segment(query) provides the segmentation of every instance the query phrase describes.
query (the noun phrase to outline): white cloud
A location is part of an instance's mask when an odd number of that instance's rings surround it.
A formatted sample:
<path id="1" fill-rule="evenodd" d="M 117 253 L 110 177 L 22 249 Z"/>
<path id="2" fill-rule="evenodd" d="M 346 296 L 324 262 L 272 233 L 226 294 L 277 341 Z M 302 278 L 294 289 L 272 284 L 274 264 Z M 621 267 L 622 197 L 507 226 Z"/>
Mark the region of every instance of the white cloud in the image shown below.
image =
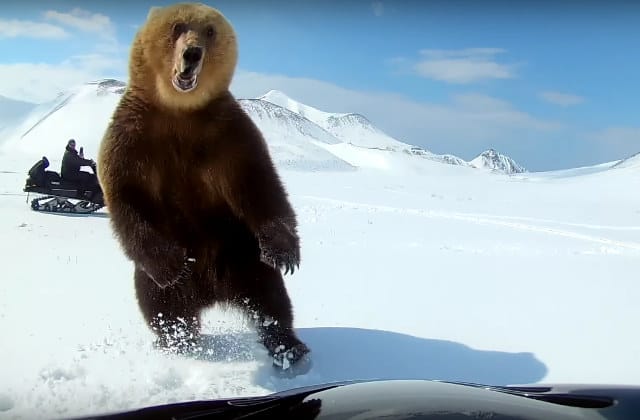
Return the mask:
<path id="1" fill-rule="evenodd" d="M 380 1 L 375 1 L 371 4 L 373 11 L 374 15 L 379 17 L 383 15 L 384 13 L 384 4 Z"/>
<path id="2" fill-rule="evenodd" d="M 115 33 L 115 28 L 111 20 L 108 16 L 98 13 L 94 13 L 78 8 L 74 8 L 68 13 L 51 10 L 44 12 L 44 18 L 85 32 L 95 33 L 105 37 L 113 37 Z"/>
<path id="3" fill-rule="evenodd" d="M 584 97 L 572 94 L 551 91 L 539 92 L 539 97 L 544 100 L 552 104 L 566 107 L 583 103 L 586 99 Z"/>
<path id="4" fill-rule="evenodd" d="M 42 39 L 66 39 L 70 34 L 61 27 L 52 24 L 32 21 L 28 20 L 21 20 L 13 19 L 9 20 L 5 19 L 0 19 L 0 38 L 7 38 L 26 37 Z"/>
<path id="5" fill-rule="evenodd" d="M 95 43 L 95 50 L 99 51 L 103 54 L 121 54 L 127 49 L 119 43 L 116 34 L 116 28 L 112 20 L 107 16 L 99 13 L 95 13 L 79 8 L 75 8 L 68 12 L 62 12 L 53 10 L 49 10 L 44 13 L 44 18 L 76 30 L 90 34 L 98 37 L 99 41 Z"/>
<path id="6" fill-rule="evenodd" d="M 7 97 L 32 102 L 39 103 L 53 99 L 59 92 L 95 79 L 108 78 L 124 78 L 123 71 L 126 71 L 126 64 L 124 60 L 98 54 L 89 54 L 81 56 L 75 56 L 58 64 L 40 63 L 22 63 L 0 64 L 0 94 Z"/>
<path id="7" fill-rule="evenodd" d="M 438 153 L 459 153 L 461 157 L 472 157 L 485 148 L 500 142 L 512 144 L 526 138 L 543 135 L 564 128 L 558 122 L 541 119 L 515 108 L 508 102 L 485 95 L 469 94 L 453 96 L 449 102 L 439 103 L 419 102 L 397 94 L 385 92 L 367 92 L 351 90 L 326 82 L 316 80 L 238 71 L 232 85 L 232 90 L 238 98 L 257 97 L 272 89 L 280 90 L 295 99 L 325 111 L 334 112 L 357 112 L 364 115 L 385 132 L 399 140 L 429 148 Z"/>
<path id="8" fill-rule="evenodd" d="M 466 84 L 491 79 L 507 79 L 515 77 L 515 65 L 502 64 L 496 61 L 496 56 L 507 51 L 497 48 L 469 48 L 457 50 L 438 50 L 428 49 L 420 51 L 420 58 L 411 65 L 413 72 L 423 77 L 454 84 Z M 408 62 L 406 59 L 397 59 L 396 63 Z"/>
<path id="9" fill-rule="evenodd" d="M 483 123 L 493 124 L 499 127 L 512 129 L 513 128 L 527 128 L 535 130 L 545 131 L 558 129 L 563 126 L 557 122 L 544 120 L 537 118 L 526 112 L 515 109 L 512 104 L 504 100 L 481 94 L 471 93 L 467 94 L 459 94 L 453 95 L 452 100 L 453 110 L 476 124 Z"/>
<path id="10" fill-rule="evenodd" d="M 424 49 L 420 51 L 420 54 L 428 58 L 436 59 L 451 58 L 489 58 L 502 53 L 506 53 L 506 50 L 502 48 L 467 48 L 456 50 L 434 49 Z"/>
<path id="11" fill-rule="evenodd" d="M 48 101 L 56 96 L 59 92 L 92 80 L 111 77 L 125 79 L 127 71 L 128 48 L 117 41 L 115 25 L 108 16 L 78 8 L 74 8 L 68 12 L 49 10 L 43 13 L 42 18 L 54 23 L 42 23 L 26 21 L 19 21 L 20 25 L 0 20 L 0 34 L 12 33 L 16 36 L 32 36 L 31 32 L 52 36 L 70 36 L 70 32 L 83 32 L 93 41 L 91 49 L 85 53 L 73 56 L 59 63 L 37 62 L 0 63 L 0 94 L 12 98 L 36 102 Z M 10 28 L 21 26 L 20 32 L 10 32 Z"/>

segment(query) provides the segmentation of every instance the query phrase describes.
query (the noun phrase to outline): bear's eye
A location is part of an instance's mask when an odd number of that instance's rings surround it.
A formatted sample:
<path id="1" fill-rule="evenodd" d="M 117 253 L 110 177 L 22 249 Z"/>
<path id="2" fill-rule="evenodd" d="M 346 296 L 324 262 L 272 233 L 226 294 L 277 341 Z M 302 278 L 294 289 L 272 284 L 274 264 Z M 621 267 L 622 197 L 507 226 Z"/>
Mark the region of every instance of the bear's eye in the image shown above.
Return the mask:
<path id="1" fill-rule="evenodd" d="M 187 28 L 185 23 L 179 22 L 178 22 L 174 24 L 172 29 L 174 38 L 178 38 L 181 34 L 185 32 Z"/>
<path id="2" fill-rule="evenodd" d="M 208 26 L 206 32 L 206 34 L 208 38 L 212 38 L 215 34 L 215 31 L 213 27 L 212 26 Z"/>

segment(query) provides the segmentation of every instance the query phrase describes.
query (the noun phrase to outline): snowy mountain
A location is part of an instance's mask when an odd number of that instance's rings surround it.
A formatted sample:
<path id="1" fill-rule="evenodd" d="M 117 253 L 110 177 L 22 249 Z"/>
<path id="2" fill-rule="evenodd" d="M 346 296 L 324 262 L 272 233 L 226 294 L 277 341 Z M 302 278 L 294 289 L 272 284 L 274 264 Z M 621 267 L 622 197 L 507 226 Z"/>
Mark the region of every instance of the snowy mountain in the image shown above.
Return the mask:
<path id="1" fill-rule="evenodd" d="M 51 101 L 38 105 L 23 119 L 14 126 L 4 145 L 5 149 L 15 150 L 40 156 L 45 155 L 52 159 L 62 156 L 67 140 L 71 138 L 75 138 L 79 146 L 84 146 L 85 156 L 94 158 L 97 153 L 99 143 L 113 111 L 125 89 L 125 84 L 120 81 L 108 79 L 86 83 L 61 93 Z"/>
<path id="2" fill-rule="evenodd" d="M 432 160 L 453 165 L 464 166 L 471 167 L 470 163 L 459 157 L 451 154 L 446 154 L 438 155 L 419 147 L 415 146 L 412 146 L 408 149 L 404 149 L 403 152 L 413 155 L 422 156 Z"/>
<path id="3" fill-rule="evenodd" d="M 313 122 L 326 130 L 342 141 L 359 147 L 378 148 L 388 150 L 403 150 L 412 146 L 401 142 L 394 139 L 375 127 L 363 116 L 359 114 L 347 113 L 331 113 L 322 111 L 294 100 L 282 92 L 276 90 L 272 90 L 259 98 L 259 99 L 276 104 L 293 112 Z"/>
<path id="4" fill-rule="evenodd" d="M 387 167 L 390 159 L 400 166 L 406 165 L 402 159 L 421 158 L 406 164 L 420 166 L 426 160 L 454 166 L 489 168 L 497 172 L 516 173 L 523 169 L 511 159 L 491 150 L 483 153 L 471 163 L 451 154 L 437 155 L 425 149 L 396 140 L 373 125 L 365 116 L 355 113 L 332 113 L 322 111 L 294 100 L 282 92 L 273 90 L 258 98 L 239 99 L 240 103 L 264 134 L 276 163 L 282 166 L 304 170 L 352 170 L 361 164 L 378 168 Z M 5 151 L 16 150 L 38 156 L 46 155 L 54 160 L 62 153 L 67 140 L 73 138 L 84 147 L 86 156 L 96 157 L 99 143 L 111 117 L 113 111 L 126 87 L 125 83 L 119 80 L 107 79 L 83 84 L 60 94 L 51 101 L 36 106 L 23 118 L 6 129 L 2 138 Z M 351 148 L 372 150 L 366 162 L 361 161 L 363 154 L 351 153 Z M 348 156 L 357 158 L 349 162 Z"/>
<path id="5" fill-rule="evenodd" d="M 291 98 L 281 91 L 276 90 L 272 90 L 257 98 L 258 99 L 263 100 L 287 109 L 321 126 L 322 126 L 324 121 L 333 116 L 341 116 L 347 114 L 337 114 L 321 111 L 313 107 L 301 103 Z"/>
<path id="6" fill-rule="evenodd" d="M 280 166 L 305 170 L 353 170 L 355 165 L 344 160 L 341 156 L 350 153 L 348 147 L 354 147 L 420 157 L 442 163 L 469 166 L 463 159 L 449 155 L 436 155 L 421 148 L 397 141 L 376 128 L 363 116 L 356 114 L 344 114 L 326 113 L 292 100 L 281 92 L 273 91 L 263 97 L 254 99 L 239 99 L 240 104 L 263 132 L 276 163 Z M 95 157 L 104 131 L 125 87 L 124 83 L 117 80 L 107 79 L 84 84 L 60 94 L 53 100 L 35 107 L 28 115 L 12 127 L 7 134 L 3 145 L 5 151 L 15 150 L 37 156 L 45 155 L 54 160 L 61 154 L 68 139 L 73 137 L 85 150 L 85 155 Z M 388 155 L 380 154 L 377 159 L 387 159 Z"/>
<path id="7" fill-rule="evenodd" d="M 305 118 L 296 113 L 272 103 L 257 99 L 239 99 L 238 101 L 246 112 L 260 125 L 269 124 L 280 127 L 281 130 L 291 135 L 296 135 L 305 137 L 311 140 L 327 144 L 338 144 L 340 141 L 327 131 Z"/>
<path id="8" fill-rule="evenodd" d="M 612 167 L 613 168 L 635 168 L 640 167 L 640 152 L 621 160 L 616 162 Z"/>
<path id="9" fill-rule="evenodd" d="M 287 109 L 313 122 L 327 131 L 343 142 L 357 147 L 405 153 L 422 157 L 439 162 L 456 165 L 470 166 L 467 162 L 457 156 L 449 155 L 438 155 L 413 145 L 398 141 L 373 125 L 365 116 L 355 113 L 334 113 L 322 111 L 318 109 L 301 103 L 289 97 L 281 91 L 272 90 L 259 97 L 262 101 L 267 101 Z"/>
<path id="10" fill-rule="evenodd" d="M 342 160 L 321 146 L 335 144 L 340 142 L 328 132 L 299 115 L 281 107 L 265 101 L 254 99 L 240 99 L 239 103 L 261 130 L 267 142 L 274 160 L 279 166 L 310 170 L 352 170 L 353 166 Z"/>
<path id="11" fill-rule="evenodd" d="M 485 151 L 469 162 L 471 165 L 477 168 L 486 169 L 493 171 L 496 171 L 508 174 L 513 174 L 526 172 L 526 169 L 519 165 L 511 158 L 498 152 L 494 149 L 490 149 Z"/>
<path id="12" fill-rule="evenodd" d="M 84 84 L 60 94 L 53 100 L 38 106 L 14 127 L 4 143 L 4 149 L 10 151 L 18 151 L 36 156 L 47 155 L 52 162 L 61 157 L 68 139 L 74 138 L 80 146 L 84 146 L 85 156 L 95 158 L 104 132 L 107 127 L 113 111 L 125 90 L 126 84 L 117 80 L 108 79 Z M 273 154 L 274 161 L 280 166 L 310 170 L 350 170 L 354 169 L 351 165 L 322 148 L 317 144 L 333 144 L 341 142 L 326 131 L 296 114 L 267 102 L 255 100 L 241 100 L 240 103 L 262 130 Z"/>

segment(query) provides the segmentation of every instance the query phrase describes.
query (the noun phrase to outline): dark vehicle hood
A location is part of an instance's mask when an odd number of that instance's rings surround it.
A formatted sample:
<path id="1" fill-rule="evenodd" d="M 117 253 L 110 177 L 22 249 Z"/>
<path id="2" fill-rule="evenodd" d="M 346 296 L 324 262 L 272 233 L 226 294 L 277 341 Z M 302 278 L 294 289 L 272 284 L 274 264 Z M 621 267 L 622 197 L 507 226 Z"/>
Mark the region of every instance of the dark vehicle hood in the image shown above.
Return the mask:
<path id="1" fill-rule="evenodd" d="M 342 419 L 414 419 L 418 418 L 431 419 L 626 419 L 640 418 L 640 387 L 607 385 L 565 384 L 551 384 L 524 386 L 496 387 L 487 385 L 425 380 L 381 380 L 332 383 L 293 389 L 260 397 L 238 398 L 178 403 L 100 416 L 90 417 L 96 419 L 222 419 L 249 418 Z"/>

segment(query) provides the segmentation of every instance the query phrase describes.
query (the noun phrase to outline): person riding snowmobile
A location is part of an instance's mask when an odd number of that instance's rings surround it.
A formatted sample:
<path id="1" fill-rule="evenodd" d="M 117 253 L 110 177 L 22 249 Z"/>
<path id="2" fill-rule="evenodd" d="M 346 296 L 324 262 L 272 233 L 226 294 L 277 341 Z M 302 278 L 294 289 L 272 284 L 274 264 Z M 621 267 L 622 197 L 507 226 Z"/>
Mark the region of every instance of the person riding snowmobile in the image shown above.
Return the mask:
<path id="1" fill-rule="evenodd" d="M 95 162 L 93 159 L 85 159 L 83 154 L 78 154 L 76 147 L 76 143 L 74 139 L 70 139 L 65 148 L 61 166 L 61 177 L 63 181 L 69 182 L 77 185 L 84 190 L 94 190 L 98 185 Z M 94 173 L 92 174 L 80 169 L 84 166 L 90 166 Z"/>

